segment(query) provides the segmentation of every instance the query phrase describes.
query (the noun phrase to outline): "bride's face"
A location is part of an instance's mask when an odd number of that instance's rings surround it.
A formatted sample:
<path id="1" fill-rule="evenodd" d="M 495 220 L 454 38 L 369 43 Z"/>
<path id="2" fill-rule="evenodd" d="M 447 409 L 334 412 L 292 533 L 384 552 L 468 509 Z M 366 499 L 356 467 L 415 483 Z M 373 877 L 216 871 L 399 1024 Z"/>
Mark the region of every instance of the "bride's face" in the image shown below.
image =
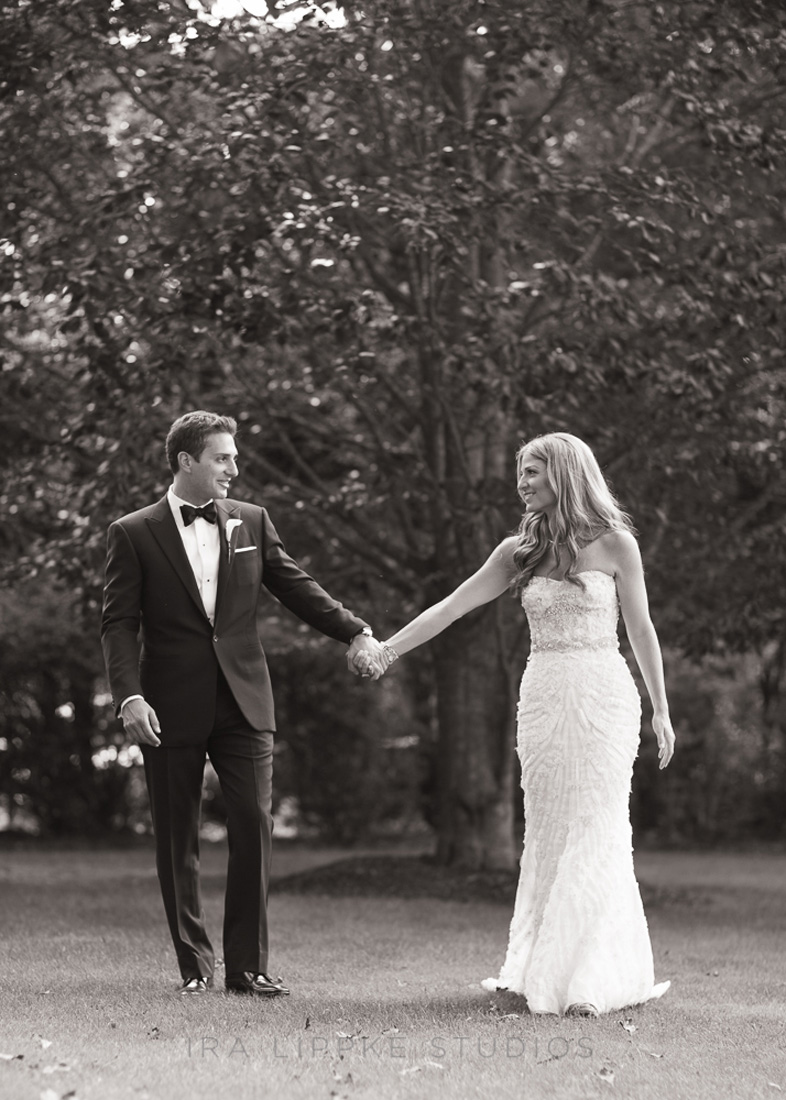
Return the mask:
<path id="1" fill-rule="evenodd" d="M 546 474 L 546 463 L 541 460 L 524 454 L 519 465 L 518 492 L 525 505 L 527 512 L 552 512 L 557 504 L 557 497 L 552 488 Z"/>

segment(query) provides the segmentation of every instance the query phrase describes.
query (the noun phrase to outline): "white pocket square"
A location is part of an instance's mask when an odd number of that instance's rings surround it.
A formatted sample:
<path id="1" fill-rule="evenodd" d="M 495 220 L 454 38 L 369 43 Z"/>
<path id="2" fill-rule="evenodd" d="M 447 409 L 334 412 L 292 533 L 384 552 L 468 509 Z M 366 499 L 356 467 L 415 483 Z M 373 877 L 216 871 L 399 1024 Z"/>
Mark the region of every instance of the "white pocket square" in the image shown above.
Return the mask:
<path id="1" fill-rule="evenodd" d="M 257 546 L 247 546 L 245 547 L 240 547 L 235 549 L 234 553 L 237 554 L 257 550 Z"/>

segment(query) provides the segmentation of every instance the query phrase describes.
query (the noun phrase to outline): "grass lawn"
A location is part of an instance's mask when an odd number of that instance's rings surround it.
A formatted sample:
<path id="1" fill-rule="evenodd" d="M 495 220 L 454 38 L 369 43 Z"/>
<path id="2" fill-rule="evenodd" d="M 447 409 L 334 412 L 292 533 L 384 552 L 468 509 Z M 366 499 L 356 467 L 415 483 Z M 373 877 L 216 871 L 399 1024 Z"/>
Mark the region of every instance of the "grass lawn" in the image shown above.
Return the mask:
<path id="1" fill-rule="evenodd" d="M 407 874 L 444 885 L 444 877 L 413 857 L 380 863 L 388 889 L 341 888 L 341 872 L 330 886 L 323 869 L 275 883 L 271 899 L 274 974 L 285 975 L 292 997 L 264 1002 L 217 993 L 188 1001 L 173 994 L 178 982 L 149 850 L 69 851 L 25 847 L 0 850 L 0 921 L 3 965 L 0 1010 L 0 1100 L 188 1100 L 205 1097 L 239 1100 L 361 1098 L 558 1098 L 630 1097 L 642 1100 L 713 1100 L 786 1096 L 786 855 L 643 853 L 636 859 L 655 950 L 657 980 L 672 978 L 672 988 L 662 1001 L 591 1021 L 526 1016 L 519 998 L 480 991 L 478 981 L 496 973 L 504 952 L 511 909 L 507 900 L 486 901 L 476 879 L 461 895 L 461 882 L 454 878 L 452 896 L 428 896 L 426 887 L 398 897 L 393 879 Z M 206 909 L 219 943 L 224 848 L 210 845 L 203 858 Z M 298 873 L 341 854 L 282 848 L 276 858 L 276 871 Z"/>

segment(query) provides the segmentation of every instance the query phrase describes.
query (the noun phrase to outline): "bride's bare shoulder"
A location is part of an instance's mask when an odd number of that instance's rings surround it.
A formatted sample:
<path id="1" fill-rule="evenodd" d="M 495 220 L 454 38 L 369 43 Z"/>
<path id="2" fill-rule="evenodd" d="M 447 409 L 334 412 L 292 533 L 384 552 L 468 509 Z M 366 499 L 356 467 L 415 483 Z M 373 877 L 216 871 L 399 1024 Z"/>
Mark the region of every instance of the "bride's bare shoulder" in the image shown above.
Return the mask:
<path id="1" fill-rule="evenodd" d="M 635 536 L 631 531 L 623 529 L 606 531 L 596 539 L 592 545 L 596 545 L 600 548 L 606 549 L 611 551 L 622 549 L 623 551 L 639 545 Z"/>
<path id="2" fill-rule="evenodd" d="M 504 539 L 497 547 L 493 553 L 492 557 L 501 563 L 508 572 L 515 572 L 515 565 L 513 556 L 518 540 L 518 536 L 513 535 Z"/>
<path id="3" fill-rule="evenodd" d="M 621 568 L 635 560 L 641 560 L 637 538 L 629 530 L 614 530 L 607 532 L 600 536 L 591 544 L 593 555 L 603 559 L 609 571 L 615 573 Z"/>

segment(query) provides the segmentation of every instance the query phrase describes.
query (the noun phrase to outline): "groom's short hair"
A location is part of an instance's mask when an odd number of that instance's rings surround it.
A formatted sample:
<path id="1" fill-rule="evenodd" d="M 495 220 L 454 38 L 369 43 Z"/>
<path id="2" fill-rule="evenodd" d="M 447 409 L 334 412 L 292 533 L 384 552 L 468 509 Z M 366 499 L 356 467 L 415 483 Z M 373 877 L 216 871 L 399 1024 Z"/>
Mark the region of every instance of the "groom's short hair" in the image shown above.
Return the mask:
<path id="1" fill-rule="evenodd" d="M 178 469 L 178 454 L 185 451 L 198 461 L 205 447 L 209 436 L 216 433 L 229 433 L 234 437 L 237 431 L 237 423 L 234 418 L 202 410 L 181 415 L 171 426 L 166 439 L 166 450 L 167 460 L 172 472 L 176 473 Z"/>

